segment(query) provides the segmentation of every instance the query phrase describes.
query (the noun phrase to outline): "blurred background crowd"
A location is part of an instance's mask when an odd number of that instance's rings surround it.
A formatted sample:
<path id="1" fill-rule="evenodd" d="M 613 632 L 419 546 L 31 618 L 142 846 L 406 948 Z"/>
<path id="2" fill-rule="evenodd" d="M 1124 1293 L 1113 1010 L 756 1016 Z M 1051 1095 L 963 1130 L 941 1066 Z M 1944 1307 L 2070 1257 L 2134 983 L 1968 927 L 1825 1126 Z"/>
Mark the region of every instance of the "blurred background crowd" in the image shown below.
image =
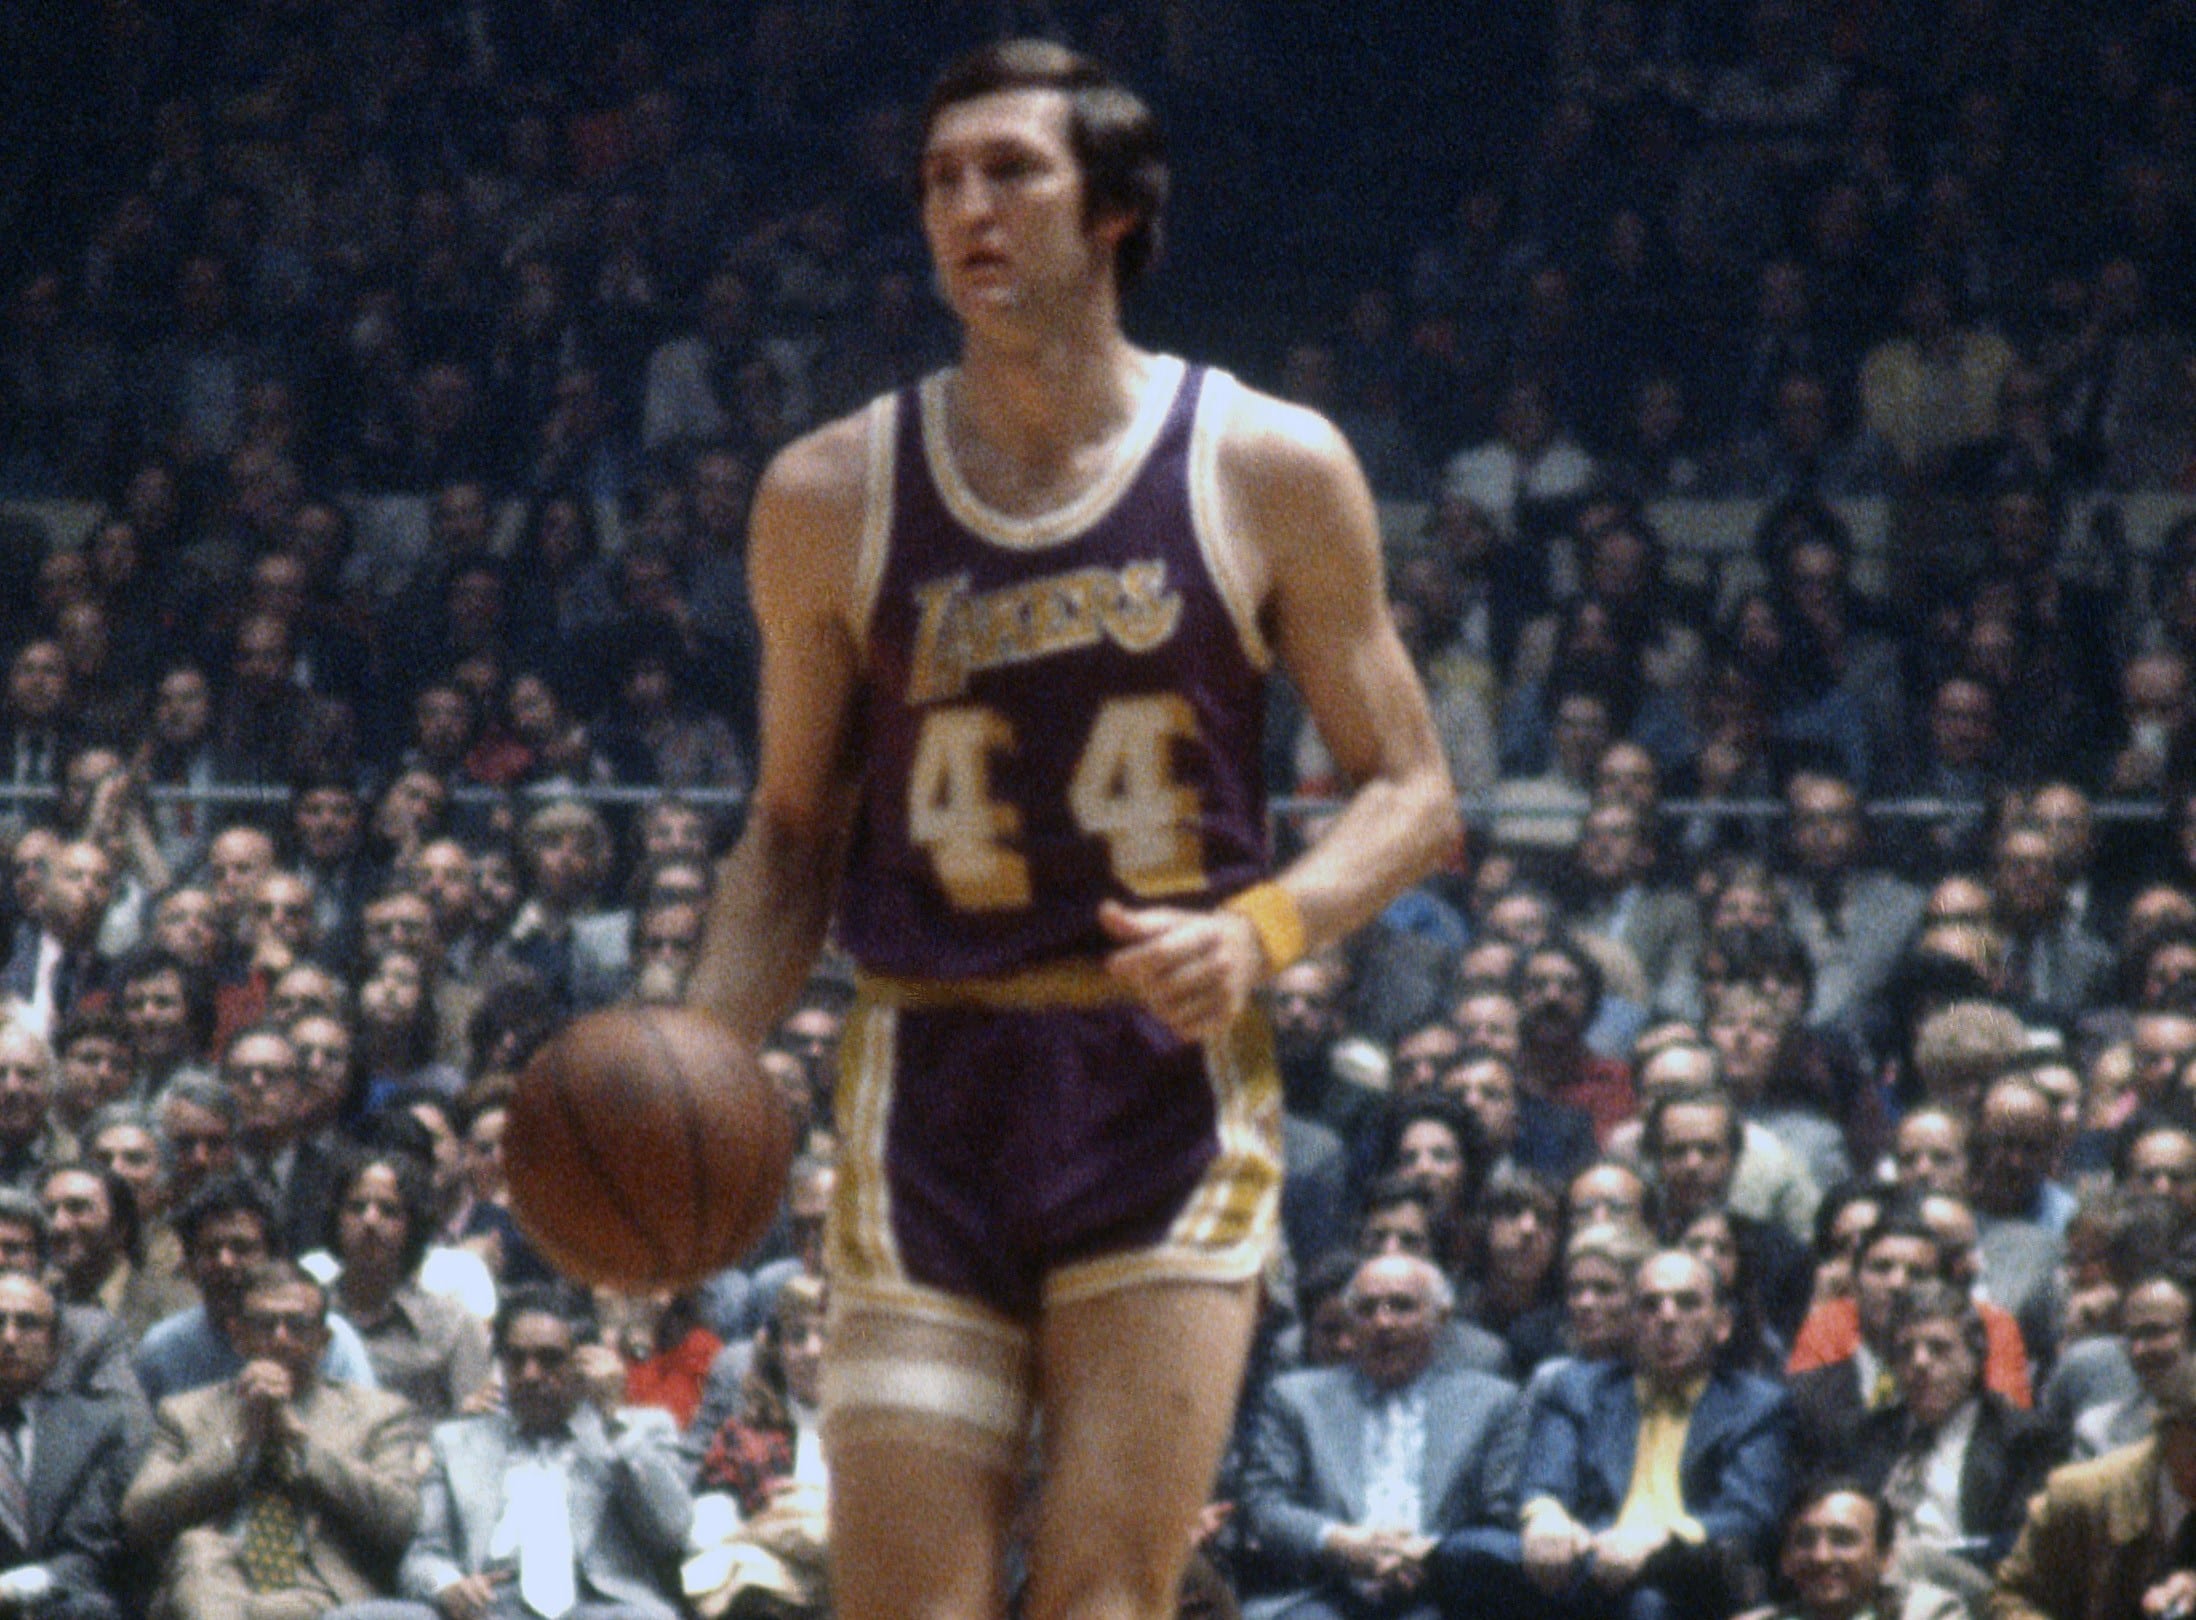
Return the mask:
<path id="1" fill-rule="evenodd" d="M 833 1188 L 830 1071 L 848 988 L 827 974 L 763 1057 L 803 1127 L 787 1212 L 753 1264 L 676 1300 L 590 1299 L 558 1280 L 510 1219 L 499 1154 L 511 1076 L 564 1018 L 620 999 L 677 1000 L 754 765 L 755 644 L 742 558 L 753 480 L 790 437 L 951 359 L 911 205 L 912 108 L 950 53 L 1002 33 L 1047 32 L 1099 53 L 1161 109 L 1177 165 L 1166 261 L 1130 326 L 1335 417 L 1380 495 L 1396 620 L 1427 679 L 1471 827 L 1462 857 L 1351 942 L 1275 983 L 1289 1173 L 1258 1356 L 1185 1609 L 1376 1620 L 1465 1602 L 1484 1567 L 1618 1524 L 1671 1542 L 1560 1612 L 1857 1614 L 2115 1615 L 2196 1557 L 2171 1541 L 2196 1490 L 2196 1069 L 2196 5 L 2008 0 L 1568 0 L 1548 6 L 1129 3 L 503 0 L 26 0 L 0 13 L 14 83 L 0 117 L 0 784 L 8 857 L 0 944 L 0 1608 L 266 1618 L 403 1596 L 449 1616 L 566 1612 L 526 1574 L 561 1562 L 580 1599 L 646 1613 L 821 1612 L 829 1603 L 815 1424 L 820 1225 Z M 1720 1389 L 1753 1426 L 1658 1507 L 1558 1477 L 1636 1370 L 1640 1388 Z M 2052 1463 L 2140 1446 L 2147 1573 L 2080 1591 L 2067 1516 L 2016 1544 Z M 1282 690 L 1266 747 L 1285 850 L 1339 784 Z M 528 1551 L 519 1520 L 543 1434 L 556 1437 L 565 1543 Z"/>

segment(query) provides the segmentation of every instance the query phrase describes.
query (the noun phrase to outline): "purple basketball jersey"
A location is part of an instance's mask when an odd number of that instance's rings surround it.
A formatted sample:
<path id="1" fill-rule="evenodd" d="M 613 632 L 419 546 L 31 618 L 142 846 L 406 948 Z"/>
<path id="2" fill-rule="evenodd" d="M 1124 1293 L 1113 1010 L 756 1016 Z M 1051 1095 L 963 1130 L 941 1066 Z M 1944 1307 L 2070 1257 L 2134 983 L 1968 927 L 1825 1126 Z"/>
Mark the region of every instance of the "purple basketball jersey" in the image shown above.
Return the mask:
<path id="1" fill-rule="evenodd" d="M 1199 401 L 1232 381 L 1164 360 L 1114 471 L 1061 512 L 1021 523 L 987 511 L 959 480 L 944 442 L 940 378 L 901 394 L 880 420 L 893 423 L 883 556 L 869 561 L 868 669 L 861 714 L 868 760 L 838 925 L 842 945 L 871 973 L 928 980 L 992 976 L 1108 948 L 1094 915 L 1100 901 L 1208 905 L 1256 880 L 1268 867 L 1261 760 L 1263 674 L 1246 611 L 1217 576 L 1210 494 L 1211 415 Z"/>

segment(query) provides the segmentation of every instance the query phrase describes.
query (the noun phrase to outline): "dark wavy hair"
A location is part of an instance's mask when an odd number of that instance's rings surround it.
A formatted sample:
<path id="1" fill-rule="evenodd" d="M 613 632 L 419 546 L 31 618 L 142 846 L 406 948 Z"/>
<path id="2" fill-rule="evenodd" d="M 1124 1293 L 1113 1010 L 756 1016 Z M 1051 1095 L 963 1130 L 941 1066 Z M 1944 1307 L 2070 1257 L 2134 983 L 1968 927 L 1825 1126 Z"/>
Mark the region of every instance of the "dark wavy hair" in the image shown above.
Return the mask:
<path id="1" fill-rule="evenodd" d="M 1117 287 L 1126 294 L 1158 260 L 1163 244 L 1162 215 L 1172 185 L 1163 135 L 1149 107 L 1093 59 L 1045 39 L 993 42 L 951 62 L 931 87 L 923 112 L 920 135 L 925 145 L 940 114 L 949 107 L 995 93 L 1023 89 L 1056 90 L 1066 94 L 1069 106 L 1069 141 L 1083 176 L 1087 222 L 1113 212 L 1128 216 L 1133 223 L 1116 248 L 1114 266 Z"/>

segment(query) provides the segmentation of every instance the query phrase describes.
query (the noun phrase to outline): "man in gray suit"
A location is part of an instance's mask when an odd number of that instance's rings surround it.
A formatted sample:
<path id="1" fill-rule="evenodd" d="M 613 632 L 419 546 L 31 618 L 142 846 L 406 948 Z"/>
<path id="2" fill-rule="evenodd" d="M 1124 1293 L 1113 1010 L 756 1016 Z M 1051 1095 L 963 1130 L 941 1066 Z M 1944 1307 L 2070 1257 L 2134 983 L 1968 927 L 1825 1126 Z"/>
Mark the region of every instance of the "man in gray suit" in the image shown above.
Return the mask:
<path id="1" fill-rule="evenodd" d="M 1859 797 L 1850 783 L 1826 771 L 1796 771 L 1786 788 L 1788 862 L 1783 890 L 1786 915 L 1813 968 L 1813 994 L 1805 1017 L 1811 1027 L 1834 1026 L 1854 1036 L 1869 1036 L 1864 1019 L 1891 979 L 1923 917 L 1926 899 L 1920 889 L 1884 870 L 1864 865 L 1865 833 Z"/>
<path id="2" fill-rule="evenodd" d="M 494 1346 L 503 1371 L 504 1410 L 445 1423 L 435 1430 L 418 1532 L 402 1562 L 398 1582 L 406 1600 L 364 1602 L 339 1610 L 331 1620 L 522 1620 L 539 1615 L 574 1620 L 677 1620 L 676 1564 L 690 1527 L 692 1505 L 669 1423 L 649 1424 L 645 1412 L 629 1423 L 591 1403 L 572 1311 L 551 1290 L 526 1285 L 507 1291 L 494 1323 Z"/>
<path id="3" fill-rule="evenodd" d="M 1570 861 L 1571 897 L 1577 931 L 1622 946 L 1638 964 L 1641 976 L 1639 1003 L 1652 1011 L 1669 1012 L 1680 1006 L 1680 987 L 1692 979 L 1703 933 L 1698 905 L 1690 892 L 1651 881 L 1658 860 L 1652 829 L 1642 812 L 1628 803 L 1609 801 L 1596 804 L 1585 818 Z"/>
<path id="4" fill-rule="evenodd" d="M 0 1274 L 0 1613 L 34 1614 L 40 1620 L 112 1620 L 118 1611 L 108 1586 L 121 1545 L 116 1511 L 135 1460 L 128 1413 L 121 1403 L 43 1388 L 58 1354 L 59 1309 L 50 1290 L 30 1276 Z"/>
<path id="5" fill-rule="evenodd" d="M 2016 818 L 1999 829 L 1992 842 L 1990 879 L 1994 921 L 2009 943 L 2004 996 L 2025 1019 L 2066 1028 L 2109 997 L 2116 953 L 2073 916 L 2067 906 L 2067 881 L 2052 833 L 2035 821 Z"/>
<path id="6" fill-rule="evenodd" d="M 1366 1259 L 1353 1278 L 1345 1299 L 1355 1323 L 1351 1365 L 1293 1372 L 1276 1380 L 1266 1397 L 1243 1484 L 1243 1508 L 1251 1536 L 1267 1562 L 1269 1591 L 1245 1601 L 1246 1620 L 1382 1620 L 1430 1608 L 1423 1563 L 1439 1536 L 1501 1521 L 1509 1514 L 1522 1424 L 1517 1390 L 1487 1374 L 1436 1363 L 1435 1344 L 1453 1299 L 1447 1281 L 1429 1261 L 1404 1254 Z"/>

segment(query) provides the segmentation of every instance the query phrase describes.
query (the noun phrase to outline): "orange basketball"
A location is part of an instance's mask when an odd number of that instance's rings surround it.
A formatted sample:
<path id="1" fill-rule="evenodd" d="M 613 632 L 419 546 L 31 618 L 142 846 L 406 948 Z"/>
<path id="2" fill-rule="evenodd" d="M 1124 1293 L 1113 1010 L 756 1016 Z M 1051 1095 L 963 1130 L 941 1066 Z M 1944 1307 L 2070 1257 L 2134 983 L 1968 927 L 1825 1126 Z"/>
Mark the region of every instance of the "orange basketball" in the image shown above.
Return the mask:
<path id="1" fill-rule="evenodd" d="M 768 1230 L 780 1206 L 792 1150 L 791 1126 L 783 1101 L 740 1039 L 716 1020 L 676 1006 L 615 1007 L 578 1018 L 540 1049 L 521 1074 L 509 1111 L 504 1144 L 513 1209 L 520 1226 L 553 1265 L 577 1279 L 630 1292 L 683 1289 L 741 1260 Z"/>

